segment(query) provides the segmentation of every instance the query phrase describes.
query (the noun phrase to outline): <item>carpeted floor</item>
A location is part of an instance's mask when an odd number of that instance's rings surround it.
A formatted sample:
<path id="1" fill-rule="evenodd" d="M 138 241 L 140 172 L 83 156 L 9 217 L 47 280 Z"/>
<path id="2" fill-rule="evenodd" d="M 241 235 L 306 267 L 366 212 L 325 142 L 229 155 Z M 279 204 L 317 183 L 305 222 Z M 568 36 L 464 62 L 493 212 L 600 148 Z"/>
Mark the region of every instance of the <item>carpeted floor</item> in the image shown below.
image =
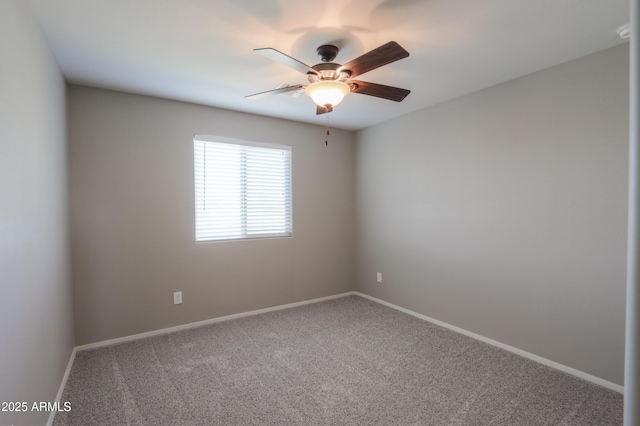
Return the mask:
<path id="1" fill-rule="evenodd" d="M 72 411 L 57 413 L 54 425 L 361 425 L 560 425 L 622 425 L 622 395 L 357 296 L 350 296 L 325 302 L 228 321 L 175 333 L 77 353 L 62 399 L 72 403 Z"/>

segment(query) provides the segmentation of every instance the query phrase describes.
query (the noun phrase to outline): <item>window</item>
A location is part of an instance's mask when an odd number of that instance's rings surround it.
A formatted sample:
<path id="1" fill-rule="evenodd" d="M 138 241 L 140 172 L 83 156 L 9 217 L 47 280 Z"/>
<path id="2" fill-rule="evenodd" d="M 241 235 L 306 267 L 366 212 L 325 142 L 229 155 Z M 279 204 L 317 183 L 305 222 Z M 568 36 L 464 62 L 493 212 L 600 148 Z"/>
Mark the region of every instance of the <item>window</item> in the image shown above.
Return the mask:
<path id="1" fill-rule="evenodd" d="M 242 141 L 228 138 L 195 135 L 194 140 L 195 221 L 196 225 L 196 242 L 204 241 L 292 236 L 291 177 L 291 146 Z"/>

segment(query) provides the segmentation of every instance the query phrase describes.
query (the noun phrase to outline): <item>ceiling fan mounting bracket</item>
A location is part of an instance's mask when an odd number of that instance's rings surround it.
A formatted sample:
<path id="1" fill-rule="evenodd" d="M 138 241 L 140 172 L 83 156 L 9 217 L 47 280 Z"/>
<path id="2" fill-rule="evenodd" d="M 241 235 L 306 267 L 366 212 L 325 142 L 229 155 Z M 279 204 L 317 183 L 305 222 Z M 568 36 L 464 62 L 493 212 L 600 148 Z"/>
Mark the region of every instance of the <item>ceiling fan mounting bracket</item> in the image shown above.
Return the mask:
<path id="1" fill-rule="evenodd" d="M 316 51 L 318 55 L 322 62 L 332 62 L 337 55 L 339 51 L 338 47 L 331 45 L 323 45 L 318 47 Z"/>

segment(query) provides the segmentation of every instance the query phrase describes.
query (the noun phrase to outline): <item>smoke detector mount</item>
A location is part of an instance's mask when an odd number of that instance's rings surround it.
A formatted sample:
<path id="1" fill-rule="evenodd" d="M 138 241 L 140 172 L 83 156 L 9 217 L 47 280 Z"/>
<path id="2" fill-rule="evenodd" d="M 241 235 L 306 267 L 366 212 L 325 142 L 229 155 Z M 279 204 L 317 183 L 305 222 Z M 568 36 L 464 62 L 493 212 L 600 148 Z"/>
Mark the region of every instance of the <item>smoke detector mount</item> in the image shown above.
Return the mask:
<path id="1" fill-rule="evenodd" d="M 626 40 L 627 38 L 628 40 L 631 34 L 630 29 L 630 24 L 625 24 L 617 29 L 616 31 L 621 38 Z"/>

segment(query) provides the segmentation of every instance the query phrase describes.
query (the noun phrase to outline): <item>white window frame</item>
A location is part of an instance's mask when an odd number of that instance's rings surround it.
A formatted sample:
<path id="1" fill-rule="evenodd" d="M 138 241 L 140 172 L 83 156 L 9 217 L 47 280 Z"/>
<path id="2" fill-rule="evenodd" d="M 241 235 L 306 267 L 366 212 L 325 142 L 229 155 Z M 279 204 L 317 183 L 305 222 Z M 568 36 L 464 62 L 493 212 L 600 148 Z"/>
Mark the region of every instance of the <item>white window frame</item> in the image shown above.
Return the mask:
<path id="1" fill-rule="evenodd" d="M 292 180 L 292 146 L 269 143 L 250 141 L 226 137 L 195 134 L 193 139 L 194 177 L 195 239 L 197 243 L 227 241 L 232 241 L 256 239 L 292 237 L 293 233 Z M 284 203 L 284 222 L 278 233 L 270 230 L 265 233 L 259 233 L 255 232 L 257 219 L 253 221 L 248 218 L 249 209 L 246 204 L 251 202 L 248 194 L 250 190 L 247 186 L 247 174 L 251 172 L 246 163 L 246 157 L 242 155 L 237 173 L 241 176 L 238 181 L 234 181 L 229 184 L 235 184 L 236 188 L 233 188 L 235 211 L 238 207 L 237 202 L 241 205 L 241 211 L 234 226 L 236 230 L 240 227 L 240 232 L 221 231 L 217 234 L 210 233 L 207 235 L 204 229 L 204 221 L 213 219 L 205 215 L 202 207 L 212 202 L 203 198 L 205 189 L 199 188 L 204 178 L 204 163 L 199 164 L 197 157 L 197 145 L 202 142 L 205 146 L 214 147 L 218 144 L 226 144 L 230 145 L 272 149 L 285 152 L 288 158 L 284 160 L 285 169 L 282 181 L 277 180 L 276 184 L 283 184 L 285 188 L 283 200 L 278 202 Z M 262 205 L 253 212 L 258 213 L 263 212 Z M 254 231 L 249 231 L 253 225 Z M 238 183 L 242 188 L 237 188 Z"/>

